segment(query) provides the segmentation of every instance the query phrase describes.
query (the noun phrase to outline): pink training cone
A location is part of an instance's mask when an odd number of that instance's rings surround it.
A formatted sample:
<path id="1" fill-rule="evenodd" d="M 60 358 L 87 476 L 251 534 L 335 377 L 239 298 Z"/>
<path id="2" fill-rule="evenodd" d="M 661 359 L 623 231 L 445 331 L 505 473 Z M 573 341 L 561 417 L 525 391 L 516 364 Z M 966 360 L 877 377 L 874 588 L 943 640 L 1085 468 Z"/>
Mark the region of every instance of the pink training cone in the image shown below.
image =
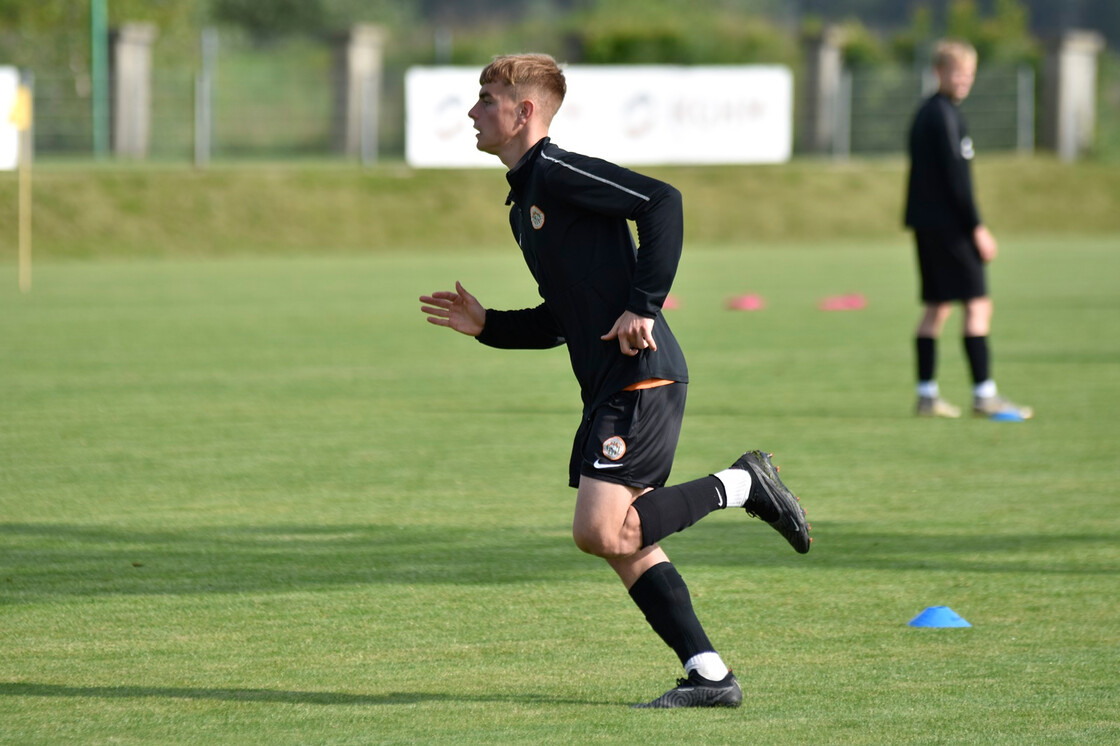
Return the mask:
<path id="1" fill-rule="evenodd" d="M 867 307 L 867 299 L 863 294 L 857 293 L 826 297 L 819 302 L 820 310 L 828 311 L 859 310 Z"/>
<path id="2" fill-rule="evenodd" d="M 759 310 L 765 307 L 765 300 L 756 294 L 747 294 L 730 298 L 726 306 L 730 310 L 748 311 Z"/>

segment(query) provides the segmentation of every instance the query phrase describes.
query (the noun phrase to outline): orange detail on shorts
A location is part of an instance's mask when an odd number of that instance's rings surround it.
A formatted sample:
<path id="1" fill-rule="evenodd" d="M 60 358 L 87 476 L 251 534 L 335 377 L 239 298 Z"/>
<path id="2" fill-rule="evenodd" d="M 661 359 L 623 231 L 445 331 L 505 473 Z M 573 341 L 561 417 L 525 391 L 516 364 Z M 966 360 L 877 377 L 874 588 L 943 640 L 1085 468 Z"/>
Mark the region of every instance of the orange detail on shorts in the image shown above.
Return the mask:
<path id="1" fill-rule="evenodd" d="M 638 382 L 630 385 L 624 388 L 623 391 L 632 391 L 649 389 L 676 383 L 676 381 L 665 379 L 654 378 Z"/>

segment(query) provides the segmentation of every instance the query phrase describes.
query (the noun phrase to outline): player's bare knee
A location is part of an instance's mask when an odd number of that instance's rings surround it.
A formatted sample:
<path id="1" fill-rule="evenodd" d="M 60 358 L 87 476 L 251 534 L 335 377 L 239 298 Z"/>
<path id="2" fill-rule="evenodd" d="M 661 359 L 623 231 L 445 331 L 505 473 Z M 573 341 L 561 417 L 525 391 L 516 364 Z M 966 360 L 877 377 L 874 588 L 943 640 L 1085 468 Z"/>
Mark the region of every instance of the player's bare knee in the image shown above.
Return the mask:
<path id="1" fill-rule="evenodd" d="M 591 528 L 573 527 L 573 538 L 577 547 L 585 553 L 604 558 L 622 556 L 627 553 L 623 550 L 619 537 Z"/>
<path id="2" fill-rule="evenodd" d="M 990 322 L 993 308 L 990 298 L 983 297 L 969 301 L 966 306 L 966 316 L 964 322 L 965 336 L 988 336 L 990 329 Z"/>
<path id="3" fill-rule="evenodd" d="M 573 539 L 577 547 L 583 552 L 597 556 L 601 556 L 603 544 L 602 539 L 597 532 L 591 531 L 577 526 L 573 528 Z"/>
<path id="4" fill-rule="evenodd" d="M 935 338 L 939 337 L 946 322 L 952 311 L 952 304 L 931 303 L 925 305 L 916 332 L 918 336 Z"/>

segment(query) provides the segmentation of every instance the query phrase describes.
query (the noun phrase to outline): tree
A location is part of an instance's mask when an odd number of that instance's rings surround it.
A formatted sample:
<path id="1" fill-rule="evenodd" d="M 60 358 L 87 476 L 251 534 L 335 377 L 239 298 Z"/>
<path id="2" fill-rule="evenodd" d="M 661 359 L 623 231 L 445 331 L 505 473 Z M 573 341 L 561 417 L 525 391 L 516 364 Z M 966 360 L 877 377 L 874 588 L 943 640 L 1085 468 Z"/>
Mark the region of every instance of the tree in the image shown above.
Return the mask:
<path id="1" fill-rule="evenodd" d="M 0 0 L 0 55 L 15 65 L 46 70 L 68 69 L 77 77 L 88 76 L 90 37 L 90 0 Z M 162 35 L 193 34 L 202 16 L 204 0 L 108 0 L 109 26 L 135 21 L 155 22 Z"/>
<path id="2" fill-rule="evenodd" d="M 322 0 L 213 0 L 211 8 L 212 17 L 215 21 L 240 26 L 257 39 L 294 33 L 316 33 L 323 30 L 325 15 Z"/>

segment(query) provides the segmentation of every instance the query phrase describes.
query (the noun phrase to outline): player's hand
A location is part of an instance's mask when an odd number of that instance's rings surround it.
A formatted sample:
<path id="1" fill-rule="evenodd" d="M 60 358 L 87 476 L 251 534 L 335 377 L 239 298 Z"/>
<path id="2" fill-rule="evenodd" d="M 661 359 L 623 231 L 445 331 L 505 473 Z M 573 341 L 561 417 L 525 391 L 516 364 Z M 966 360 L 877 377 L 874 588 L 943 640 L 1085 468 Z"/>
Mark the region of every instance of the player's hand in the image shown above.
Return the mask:
<path id="1" fill-rule="evenodd" d="M 998 246 L 996 241 L 992 234 L 983 224 L 974 228 L 973 240 L 982 261 L 986 263 L 991 261 L 996 258 L 998 251 Z"/>
<path id="2" fill-rule="evenodd" d="M 657 347 L 652 334 L 654 319 L 643 317 L 626 310 L 615 323 L 609 332 L 600 338 L 606 342 L 617 338 L 622 354 L 629 356 L 637 355 L 646 348 L 656 351 Z"/>
<path id="3" fill-rule="evenodd" d="M 455 292 L 447 291 L 436 292 L 429 296 L 419 296 L 422 304 L 421 311 L 428 315 L 428 322 L 440 326 L 447 327 L 466 335 L 477 337 L 484 329 L 486 313 L 485 309 L 477 299 L 465 290 L 457 280 Z"/>

